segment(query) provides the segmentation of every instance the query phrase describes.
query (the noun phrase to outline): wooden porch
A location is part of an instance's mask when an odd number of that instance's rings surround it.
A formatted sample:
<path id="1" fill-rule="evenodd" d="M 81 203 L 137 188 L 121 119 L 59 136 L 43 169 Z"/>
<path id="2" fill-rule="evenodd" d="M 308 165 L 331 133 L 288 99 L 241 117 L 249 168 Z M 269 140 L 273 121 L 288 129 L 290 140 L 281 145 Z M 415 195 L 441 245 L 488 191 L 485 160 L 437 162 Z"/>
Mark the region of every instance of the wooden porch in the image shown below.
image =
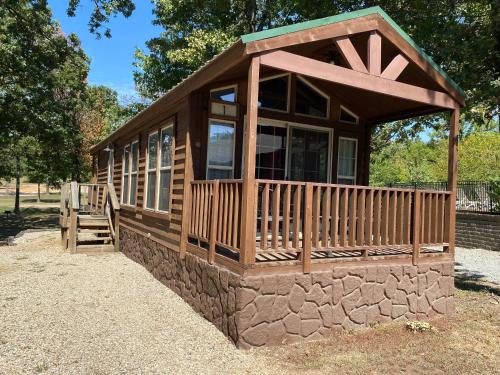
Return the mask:
<path id="1" fill-rule="evenodd" d="M 301 264 L 304 272 L 311 271 L 311 264 L 340 261 L 381 260 L 389 258 L 411 258 L 415 265 L 421 257 L 445 255 L 449 250 L 450 207 L 454 206 L 450 192 L 443 192 L 287 181 L 256 180 L 254 189 L 256 206 L 246 222 L 247 228 L 252 231 L 254 240 L 250 247 L 243 248 L 241 236 L 243 219 L 242 214 L 243 180 L 213 180 L 209 181 L 192 181 L 191 186 L 192 201 L 189 224 L 189 239 L 190 243 L 206 250 L 207 259 L 213 263 L 217 254 L 228 258 L 245 267 Z"/>

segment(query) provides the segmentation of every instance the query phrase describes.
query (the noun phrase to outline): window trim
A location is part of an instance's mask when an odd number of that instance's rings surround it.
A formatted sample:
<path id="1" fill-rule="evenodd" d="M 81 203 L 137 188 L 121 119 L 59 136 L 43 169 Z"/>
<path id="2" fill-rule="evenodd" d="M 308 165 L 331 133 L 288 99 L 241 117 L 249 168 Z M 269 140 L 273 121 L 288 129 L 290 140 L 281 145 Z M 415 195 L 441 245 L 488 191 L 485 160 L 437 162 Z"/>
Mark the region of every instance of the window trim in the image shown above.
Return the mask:
<path id="1" fill-rule="evenodd" d="M 161 165 L 161 132 L 165 129 L 172 127 L 173 129 L 173 138 L 171 150 L 171 164 L 169 168 L 172 172 L 172 165 L 174 161 L 175 145 L 174 121 L 170 121 L 164 126 L 162 126 L 148 133 L 146 149 L 145 178 L 144 179 L 145 183 L 144 190 L 143 209 L 148 212 L 151 213 L 170 214 L 171 198 L 173 177 L 171 171 L 171 176 L 169 190 L 170 191 L 169 198 L 168 211 L 159 210 L 160 171 Z M 156 179 L 155 184 L 155 198 L 153 204 L 153 208 L 147 206 L 147 202 L 148 180 L 149 172 L 153 172 L 153 169 L 149 169 L 149 138 L 155 134 L 158 136 L 156 145 L 157 151 L 156 161 L 154 170 Z"/>
<path id="2" fill-rule="evenodd" d="M 157 183 L 156 194 L 155 211 L 162 213 L 169 213 L 171 208 L 171 198 L 173 182 L 173 172 L 172 166 L 174 162 L 175 138 L 173 122 L 169 122 L 166 126 L 159 128 L 158 149 L 158 154 L 159 156 L 157 162 L 157 175 L 156 179 Z M 161 140 L 163 131 L 168 128 L 172 128 L 172 138 L 170 166 L 166 167 L 161 167 L 161 159 L 162 155 L 161 148 Z M 169 170 L 170 174 L 168 202 L 168 210 L 159 210 L 160 190 L 160 185 L 161 171 L 163 170 Z"/>
<path id="3" fill-rule="evenodd" d="M 286 76 L 288 77 L 287 94 L 287 101 L 286 99 L 287 106 L 286 110 L 275 109 L 262 106 L 258 107 L 258 110 L 262 109 L 265 110 L 283 113 L 290 113 L 290 108 L 291 86 L 291 78 L 292 74 L 289 72 L 285 73 L 280 73 L 259 79 L 259 87 L 261 82 L 263 82 L 274 79 Z M 258 99 L 257 97 L 257 101 L 258 103 Z"/>
<path id="4" fill-rule="evenodd" d="M 354 181 L 353 185 L 357 185 L 357 175 L 358 153 L 358 140 L 357 138 L 347 137 L 339 137 L 338 139 L 337 162 L 337 184 L 339 179 L 353 179 Z M 354 171 L 354 175 L 352 176 L 339 175 L 340 156 L 340 140 L 348 140 L 355 141 L 355 156 Z"/>
<path id="5" fill-rule="evenodd" d="M 214 101 L 224 103 L 236 104 L 238 102 L 237 98 L 238 100 L 237 94 L 238 96 L 238 84 L 233 84 L 225 86 L 210 89 L 209 94 L 209 99 L 210 101 Z M 225 90 L 223 89 L 228 89 L 230 88 L 234 88 L 234 91 L 235 99 L 233 102 L 229 101 L 221 100 L 217 99 L 213 99 L 211 96 L 212 92 L 216 91 Z"/>
<path id="6" fill-rule="evenodd" d="M 295 103 L 294 114 L 300 116 L 319 119 L 328 120 L 330 119 L 330 114 L 331 100 L 330 96 L 317 87 L 312 83 L 310 82 L 305 78 L 300 75 L 297 74 L 296 77 L 299 81 L 300 80 L 321 96 L 325 98 L 327 101 L 327 106 L 326 117 L 313 115 L 305 114 L 298 112 L 297 111 L 297 88 L 295 88 Z"/>
<path id="7" fill-rule="evenodd" d="M 131 188 L 131 177 L 133 173 L 138 176 L 139 164 L 139 140 L 137 139 L 131 142 L 124 145 L 122 155 L 122 168 L 121 189 L 122 189 L 120 193 L 121 197 L 121 204 L 131 207 L 135 207 L 137 203 L 137 198 L 138 184 L 137 182 L 135 193 L 135 204 L 133 205 L 130 204 Z M 137 171 L 132 173 L 132 146 L 137 143 Z M 123 196 L 124 186 L 124 179 L 126 173 L 128 177 L 128 188 L 127 192 L 128 192 L 127 200 L 125 201 Z M 128 170 L 129 171 L 125 172 L 125 150 L 128 146 L 129 150 L 128 161 Z"/>
<path id="8" fill-rule="evenodd" d="M 359 123 L 359 116 L 344 106 L 342 105 L 340 105 L 339 117 L 338 120 L 340 123 L 354 125 L 358 125 Z M 356 120 L 355 122 L 351 122 L 343 120 L 341 120 L 341 111 L 343 110 L 349 114 L 349 115 L 353 116 Z"/>
<path id="9" fill-rule="evenodd" d="M 208 181 L 208 172 L 210 168 L 214 169 L 223 170 L 231 170 L 231 175 L 229 179 L 234 179 L 235 158 L 236 138 L 236 121 L 218 119 L 218 118 L 209 117 L 208 122 L 207 144 L 205 177 Z M 233 134 L 233 139 L 232 162 L 232 167 L 224 166 L 209 166 L 210 159 L 209 154 L 209 148 L 208 148 L 210 141 L 210 129 L 212 121 L 215 121 L 232 125 L 234 133 Z"/>

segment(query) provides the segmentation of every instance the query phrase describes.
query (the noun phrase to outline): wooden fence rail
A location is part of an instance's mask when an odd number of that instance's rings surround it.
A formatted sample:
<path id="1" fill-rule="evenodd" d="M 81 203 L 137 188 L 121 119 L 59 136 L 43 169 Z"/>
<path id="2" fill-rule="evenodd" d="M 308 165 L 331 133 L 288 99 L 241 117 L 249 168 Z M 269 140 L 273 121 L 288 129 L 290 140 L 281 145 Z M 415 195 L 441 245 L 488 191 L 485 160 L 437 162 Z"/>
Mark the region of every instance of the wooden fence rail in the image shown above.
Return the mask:
<path id="1" fill-rule="evenodd" d="M 212 263 L 215 257 L 215 252 L 216 246 L 220 246 L 239 254 L 240 249 L 240 244 L 241 198 L 242 184 L 241 180 L 212 180 L 210 181 L 194 181 L 191 183 L 192 195 L 192 201 L 189 228 L 189 236 L 197 240 L 199 245 L 207 245 L 209 250 L 208 256 L 208 260 Z"/>
<path id="2" fill-rule="evenodd" d="M 304 271 L 309 272 L 313 252 L 358 251 L 367 259 L 370 251 L 381 249 L 413 249 L 414 263 L 419 259 L 420 246 L 447 245 L 450 192 L 443 192 L 390 188 L 266 180 L 256 180 L 256 200 L 255 243 L 257 256 L 275 253 L 295 253 L 303 264 Z M 242 180 L 214 180 L 210 181 L 193 181 L 191 185 L 193 201 L 189 227 L 189 236 L 197 240 L 199 245 L 208 248 L 208 260 L 213 263 L 216 245 L 240 253 L 241 194 Z"/>

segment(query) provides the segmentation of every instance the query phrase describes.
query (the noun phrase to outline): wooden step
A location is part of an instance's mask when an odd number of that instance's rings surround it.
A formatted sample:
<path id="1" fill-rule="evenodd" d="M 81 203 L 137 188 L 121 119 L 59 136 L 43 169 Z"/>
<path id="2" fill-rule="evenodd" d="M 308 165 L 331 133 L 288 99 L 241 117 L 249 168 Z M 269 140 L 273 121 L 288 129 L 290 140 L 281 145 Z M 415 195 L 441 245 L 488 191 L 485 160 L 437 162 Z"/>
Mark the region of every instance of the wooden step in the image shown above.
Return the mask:
<path id="1" fill-rule="evenodd" d="M 77 238 L 77 243 L 90 242 L 108 241 L 110 241 L 113 239 L 110 237 L 94 237 L 90 238 Z"/>
<path id="2" fill-rule="evenodd" d="M 77 245 L 76 249 L 76 253 L 95 253 L 114 252 L 115 250 L 114 245 L 110 244 L 101 244 L 93 245 L 95 244 L 91 244 L 87 245 Z"/>
<path id="3" fill-rule="evenodd" d="M 78 231 L 79 234 L 109 234 L 111 230 L 107 229 L 85 229 L 79 228 Z"/>
<path id="4" fill-rule="evenodd" d="M 78 223 L 78 227 L 80 228 L 85 227 L 108 227 L 109 229 L 109 224 L 107 220 L 105 221 L 99 221 L 90 220 L 86 221 L 81 221 Z"/>

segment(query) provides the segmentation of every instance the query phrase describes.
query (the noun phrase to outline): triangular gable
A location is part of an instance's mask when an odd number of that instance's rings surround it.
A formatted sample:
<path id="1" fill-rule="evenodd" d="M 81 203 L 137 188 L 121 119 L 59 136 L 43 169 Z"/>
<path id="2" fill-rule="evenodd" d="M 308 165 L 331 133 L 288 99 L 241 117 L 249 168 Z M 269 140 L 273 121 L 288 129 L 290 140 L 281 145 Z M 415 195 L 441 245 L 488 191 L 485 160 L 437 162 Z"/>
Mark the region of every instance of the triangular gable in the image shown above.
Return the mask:
<path id="1" fill-rule="evenodd" d="M 241 41 L 246 44 L 263 40 L 274 38 L 285 35 L 311 29 L 335 24 L 368 16 L 377 15 L 384 19 L 396 33 L 414 49 L 422 59 L 434 69 L 462 98 L 466 97 L 464 92 L 443 69 L 436 64 L 429 55 L 425 53 L 423 49 L 419 47 L 407 33 L 403 31 L 399 25 L 379 6 L 376 6 L 356 11 L 294 24 L 244 35 L 241 37 Z"/>

